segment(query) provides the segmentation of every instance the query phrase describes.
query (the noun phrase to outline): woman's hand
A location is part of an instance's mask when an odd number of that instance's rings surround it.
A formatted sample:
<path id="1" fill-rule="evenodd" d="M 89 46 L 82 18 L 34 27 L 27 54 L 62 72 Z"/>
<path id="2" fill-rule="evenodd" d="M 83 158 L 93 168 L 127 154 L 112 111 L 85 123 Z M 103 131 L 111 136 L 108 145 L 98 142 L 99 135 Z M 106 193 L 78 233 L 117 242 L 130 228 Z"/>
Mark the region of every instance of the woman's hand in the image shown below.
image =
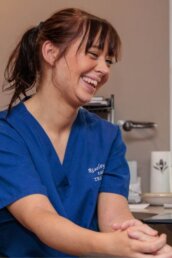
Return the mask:
<path id="1" fill-rule="evenodd" d="M 171 254 L 171 258 L 172 256 L 172 247 L 168 245 L 165 245 L 164 247 L 159 250 L 156 254 L 156 255 L 163 254 Z"/>
<path id="2" fill-rule="evenodd" d="M 128 235 L 131 239 L 133 239 L 141 241 L 147 241 L 149 242 L 156 238 L 158 238 L 158 232 L 147 225 L 142 223 L 141 221 L 134 219 L 130 219 L 132 220 L 128 220 L 120 224 L 119 223 L 113 224 L 112 228 L 115 230 L 118 230 L 127 231 Z M 166 244 L 161 248 L 161 249 L 156 252 L 154 252 L 152 253 L 153 257 L 163 258 L 172 258 L 172 247 Z"/>
<path id="3" fill-rule="evenodd" d="M 123 231 L 123 230 L 127 230 L 129 228 L 134 227 L 136 231 L 137 230 L 140 231 L 148 235 L 153 236 L 157 236 L 158 234 L 158 232 L 152 228 L 145 224 L 144 224 L 140 221 L 136 219 L 131 219 L 129 220 L 124 221 L 126 222 L 120 223 L 114 223 L 112 226 L 113 230 L 119 230 L 119 229 Z"/>
<path id="4" fill-rule="evenodd" d="M 157 237 L 152 237 L 147 241 L 139 240 L 130 238 L 127 231 L 122 231 L 118 230 L 113 233 L 108 233 L 108 241 L 104 240 L 105 245 L 106 245 L 108 250 L 106 252 L 107 254 L 112 256 L 114 255 L 118 257 L 121 256 L 127 258 L 125 257 L 142 258 L 152 258 L 156 256 L 159 258 L 171 258 L 170 253 L 158 253 L 166 244 L 166 236 L 167 235 L 163 234 Z M 141 238 L 142 240 L 144 235 L 144 234 L 140 232 L 138 233 L 143 234 Z"/>
<path id="5" fill-rule="evenodd" d="M 143 241 L 149 242 L 156 238 L 160 237 L 158 236 L 153 236 L 147 235 L 140 231 L 138 231 L 132 228 L 129 228 L 127 231 L 130 238 L 138 240 Z M 168 257 L 172 258 L 172 247 L 167 244 L 166 243 L 163 247 L 156 252 L 151 253 L 156 257 L 163 257 L 167 258 Z"/>

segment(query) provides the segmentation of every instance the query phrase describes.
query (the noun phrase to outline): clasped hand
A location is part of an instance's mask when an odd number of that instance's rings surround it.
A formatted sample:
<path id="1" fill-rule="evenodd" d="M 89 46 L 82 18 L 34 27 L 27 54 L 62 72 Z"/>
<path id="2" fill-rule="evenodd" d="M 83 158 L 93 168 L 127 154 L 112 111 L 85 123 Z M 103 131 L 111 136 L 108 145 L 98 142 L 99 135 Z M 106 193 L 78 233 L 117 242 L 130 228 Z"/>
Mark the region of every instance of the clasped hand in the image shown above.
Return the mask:
<path id="1" fill-rule="evenodd" d="M 160 236 L 157 231 L 147 225 L 136 219 L 130 219 L 132 220 L 128 220 L 122 223 L 116 223 L 112 225 L 113 230 L 118 231 L 116 230 L 127 231 L 128 236 L 129 238 L 141 241 L 148 241 L 153 243 L 157 238 L 162 237 L 162 235 Z M 147 254 L 147 255 L 142 257 L 147 257 L 168 258 L 172 258 L 172 247 L 165 243 L 160 249 L 155 252 L 151 253 L 151 256 Z"/>

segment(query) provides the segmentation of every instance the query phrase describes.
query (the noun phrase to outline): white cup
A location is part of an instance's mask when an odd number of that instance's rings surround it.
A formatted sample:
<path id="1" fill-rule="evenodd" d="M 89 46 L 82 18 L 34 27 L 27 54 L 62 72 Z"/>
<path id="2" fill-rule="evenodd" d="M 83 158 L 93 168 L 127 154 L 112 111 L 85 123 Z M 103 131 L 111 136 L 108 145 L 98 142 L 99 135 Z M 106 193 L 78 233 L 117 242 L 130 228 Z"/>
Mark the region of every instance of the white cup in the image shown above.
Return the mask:
<path id="1" fill-rule="evenodd" d="M 170 192 L 170 182 L 171 164 L 171 152 L 169 151 L 154 151 L 152 152 L 151 153 L 151 167 L 150 184 L 150 188 L 151 192 Z"/>

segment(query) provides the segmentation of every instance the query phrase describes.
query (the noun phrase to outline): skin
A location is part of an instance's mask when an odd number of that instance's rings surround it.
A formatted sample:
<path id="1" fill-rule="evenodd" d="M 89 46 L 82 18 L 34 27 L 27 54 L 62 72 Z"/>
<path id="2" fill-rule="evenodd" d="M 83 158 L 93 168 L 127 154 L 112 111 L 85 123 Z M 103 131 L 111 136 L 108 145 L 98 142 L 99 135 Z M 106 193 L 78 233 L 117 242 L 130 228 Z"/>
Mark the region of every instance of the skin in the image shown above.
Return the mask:
<path id="1" fill-rule="evenodd" d="M 8 209 L 22 225 L 31 231 L 45 244 L 55 249 L 69 254 L 78 255 L 97 255 L 101 254 L 114 256 L 142 258 L 151 258 L 155 257 L 162 258 L 168 258 L 172 257 L 172 252 L 168 250 L 165 253 L 166 243 L 166 236 L 163 234 L 159 236 L 150 228 L 142 227 L 130 222 L 126 225 L 122 224 L 127 220 L 134 219 L 128 208 L 127 202 L 125 198 L 118 195 L 107 193 L 100 193 L 98 201 L 98 216 L 101 233 L 82 228 L 65 218 L 61 217 L 53 207 L 49 200 L 46 196 L 39 194 L 30 195 L 20 199 L 8 206 Z M 31 98 L 25 102 L 26 107 L 39 122 L 49 137 L 56 151 L 61 163 L 63 163 L 66 147 L 72 124 L 76 117 L 79 107 L 90 100 L 97 91 L 109 79 L 110 65 L 111 58 L 107 56 L 107 43 L 103 51 L 96 49 L 98 37 L 94 43 L 94 47 L 89 50 L 88 54 L 85 54 L 85 42 L 77 53 L 81 38 L 79 38 L 71 45 L 66 54 L 59 60 L 57 60 L 59 52 L 58 48 L 49 41 L 45 41 L 42 47 L 42 60 L 43 58 L 41 77 L 39 81 L 36 94 Z M 88 77 L 94 79 L 97 83 L 96 87 L 91 86 L 87 81 Z M 115 223 L 119 225 L 115 228 L 111 227 Z"/>
<path id="2" fill-rule="evenodd" d="M 152 233 L 149 226 L 145 225 L 140 221 L 135 219 L 130 219 L 132 220 L 127 220 L 120 224 L 121 223 L 116 223 L 112 225 L 112 228 L 115 230 L 127 230 L 128 234 L 128 236 L 134 239 L 138 239 L 144 241 L 148 241 L 152 240 L 153 237 L 158 237 L 157 233 L 158 233 L 157 231 L 153 232 L 152 230 Z M 154 253 L 154 255 L 163 254 L 168 254 L 171 258 L 172 256 L 172 247 L 168 245 L 166 245 L 158 251 Z M 142 234 L 143 233 L 145 234 Z"/>

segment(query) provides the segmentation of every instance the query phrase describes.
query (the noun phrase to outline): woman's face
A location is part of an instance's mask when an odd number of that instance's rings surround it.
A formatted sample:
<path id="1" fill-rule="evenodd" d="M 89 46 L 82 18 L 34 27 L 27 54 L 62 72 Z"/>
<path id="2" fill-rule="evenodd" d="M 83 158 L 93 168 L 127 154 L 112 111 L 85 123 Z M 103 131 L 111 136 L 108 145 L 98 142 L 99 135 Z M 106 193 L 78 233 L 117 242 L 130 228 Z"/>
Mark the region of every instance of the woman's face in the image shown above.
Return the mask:
<path id="1" fill-rule="evenodd" d="M 76 106 L 82 105 L 90 101 L 99 88 L 106 83 L 109 77 L 110 66 L 112 62 L 112 57 L 107 56 L 107 44 L 106 42 L 104 50 L 98 49 L 98 41 L 96 38 L 92 47 L 88 51 L 88 53 L 85 53 L 86 42 L 84 42 L 78 50 L 81 40 L 81 38 L 79 38 L 70 46 L 65 55 L 57 61 L 54 67 L 52 79 L 53 85 L 63 98 L 70 103 Z"/>

